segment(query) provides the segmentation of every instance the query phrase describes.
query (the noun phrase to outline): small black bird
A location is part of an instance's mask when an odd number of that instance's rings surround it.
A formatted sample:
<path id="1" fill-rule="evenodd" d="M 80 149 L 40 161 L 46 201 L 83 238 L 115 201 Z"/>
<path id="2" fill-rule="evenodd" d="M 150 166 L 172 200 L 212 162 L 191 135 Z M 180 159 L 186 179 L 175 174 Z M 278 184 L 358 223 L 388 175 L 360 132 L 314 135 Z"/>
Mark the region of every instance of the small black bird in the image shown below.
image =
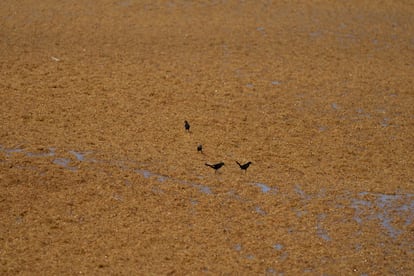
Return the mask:
<path id="1" fill-rule="evenodd" d="M 203 148 L 202 144 L 199 144 L 197 147 L 197 151 L 203 153 Z"/>
<path id="2" fill-rule="evenodd" d="M 221 162 L 216 164 L 210 165 L 212 164 L 205 163 L 205 165 L 210 167 L 214 169 L 216 173 L 217 171 L 217 170 L 221 168 L 224 164 L 225 163 Z"/>
<path id="3" fill-rule="evenodd" d="M 189 132 L 190 128 L 190 125 L 186 119 L 185 121 L 184 124 L 185 122 L 184 126 L 186 131 Z"/>
<path id="4" fill-rule="evenodd" d="M 246 173 L 247 171 L 247 169 L 250 165 L 251 164 L 253 163 L 251 162 L 250 161 L 242 165 L 242 163 L 241 165 L 238 161 L 234 161 L 239 165 L 240 169 L 245 170 Z"/>

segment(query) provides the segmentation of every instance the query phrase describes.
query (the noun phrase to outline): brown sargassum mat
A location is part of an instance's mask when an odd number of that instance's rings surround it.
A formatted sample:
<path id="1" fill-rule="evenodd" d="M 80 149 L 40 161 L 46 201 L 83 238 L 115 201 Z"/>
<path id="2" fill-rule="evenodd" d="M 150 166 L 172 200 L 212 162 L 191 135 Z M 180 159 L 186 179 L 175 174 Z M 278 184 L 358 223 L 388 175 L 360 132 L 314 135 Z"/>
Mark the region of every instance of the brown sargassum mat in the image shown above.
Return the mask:
<path id="1" fill-rule="evenodd" d="M 0 271 L 3 275 L 28 274 L 176 274 L 359 275 L 414 275 L 414 270 L 414 5 L 408 1 L 168 1 L 108 0 L 98 1 L 6 1 L 0 5 Z M 246 172 L 240 170 L 235 161 L 253 163 Z M 226 163 L 216 173 L 204 163 Z M 190 133 L 184 130 L 184 119 L 191 123 Z M 197 144 L 203 144 L 204 153 L 197 152 Z"/>

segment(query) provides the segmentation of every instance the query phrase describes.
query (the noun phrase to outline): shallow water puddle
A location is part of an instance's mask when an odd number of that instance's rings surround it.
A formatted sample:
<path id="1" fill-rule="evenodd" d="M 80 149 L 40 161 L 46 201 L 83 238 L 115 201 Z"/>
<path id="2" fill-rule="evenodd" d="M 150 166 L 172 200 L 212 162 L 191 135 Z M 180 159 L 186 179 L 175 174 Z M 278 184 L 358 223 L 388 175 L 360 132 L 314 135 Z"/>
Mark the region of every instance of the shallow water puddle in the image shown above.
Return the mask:
<path id="1" fill-rule="evenodd" d="M 53 163 L 60 166 L 64 167 L 68 167 L 69 162 L 70 164 L 70 159 L 64 158 L 57 158 L 53 160 Z"/>
<path id="2" fill-rule="evenodd" d="M 85 153 L 79 152 L 72 150 L 68 152 L 75 156 L 78 161 L 86 161 L 86 155 L 87 155 L 91 153 L 93 152 L 87 152 Z"/>
<path id="3" fill-rule="evenodd" d="M 257 182 L 252 182 L 254 183 L 250 183 L 252 184 L 260 188 L 260 189 L 262 193 L 266 193 L 270 192 L 275 193 L 277 192 L 277 189 L 272 187 L 270 187 L 267 185 L 263 183 Z"/>
<path id="4" fill-rule="evenodd" d="M 328 235 L 327 231 L 323 228 L 322 223 L 325 218 L 326 218 L 326 214 L 319 214 L 318 217 L 317 228 L 316 232 L 319 237 L 326 241 L 331 241 L 331 237 Z"/>
<path id="5" fill-rule="evenodd" d="M 414 194 L 396 195 L 378 194 L 366 192 L 362 192 L 358 194 L 358 198 L 353 198 L 351 206 L 355 211 L 354 220 L 361 225 L 371 220 L 379 221 L 381 226 L 391 238 L 397 238 L 402 232 L 402 230 L 397 228 L 392 222 L 397 218 L 404 219 L 405 223 L 405 226 L 410 225 L 414 220 Z M 368 197 L 373 200 L 364 199 Z"/>

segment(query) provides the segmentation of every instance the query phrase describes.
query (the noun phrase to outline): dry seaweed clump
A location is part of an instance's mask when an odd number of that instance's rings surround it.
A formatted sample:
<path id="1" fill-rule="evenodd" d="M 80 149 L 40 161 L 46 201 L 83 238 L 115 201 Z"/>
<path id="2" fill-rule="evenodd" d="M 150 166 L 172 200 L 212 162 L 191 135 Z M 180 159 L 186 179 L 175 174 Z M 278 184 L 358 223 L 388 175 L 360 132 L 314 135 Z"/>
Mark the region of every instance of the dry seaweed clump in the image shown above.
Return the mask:
<path id="1" fill-rule="evenodd" d="M 277 275 L 325 274 L 378 275 L 414 275 L 413 251 L 414 191 L 412 70 L 414 26 L 412 22 L 413 6 L 403 1 L 381 3 L 314 1 L 305 4 L 288 1 L 224 1 L 216 2 L 104 0 L 99 4 L 52 1 L 5 1 L 0 6 L 1 27 L 0 52 L 0 253 L 0 274 L 254 274 Z"/>

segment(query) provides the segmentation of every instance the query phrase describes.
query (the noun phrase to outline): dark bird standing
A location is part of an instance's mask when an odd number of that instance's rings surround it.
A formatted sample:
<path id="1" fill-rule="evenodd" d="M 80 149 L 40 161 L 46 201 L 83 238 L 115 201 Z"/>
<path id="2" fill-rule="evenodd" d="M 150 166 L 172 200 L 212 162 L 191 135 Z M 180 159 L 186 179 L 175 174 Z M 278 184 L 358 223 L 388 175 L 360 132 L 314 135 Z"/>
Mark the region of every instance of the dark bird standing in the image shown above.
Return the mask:
<path id="1" fill-rule="evenodd" d="M 203 147 L 200 143 L 197 147 L 197 151 L 203 153 Z"/>
<path id="2" fill-rule="evenodd" d="M 190 125 L 186 119 L 185 121 L 184 124 L 185 122 L 184 126 L 186 131 L 189 132 L 190 130 Z"/>
<path id="3" fill-rule="evenodd" d="M 205 165 L 210 167 L 214 169 L 216 173 L 217 171 L 217 170 L 221 168 L 224 164 L 225 163 L 221 162 L 219 163 L 213 164 L 213 165 L 206 163 L 205 164 Z"/>
<path id="4" fill-rule="evenodd" d="M 247 169 L 250 165 L 251 164 L 253 163 L 251 162 L 250 161 L 244 164 L 240 164 L 238 161 L 234 161 L 239 165 L 240 169 L 245 170 L 246 173 Z"/>

